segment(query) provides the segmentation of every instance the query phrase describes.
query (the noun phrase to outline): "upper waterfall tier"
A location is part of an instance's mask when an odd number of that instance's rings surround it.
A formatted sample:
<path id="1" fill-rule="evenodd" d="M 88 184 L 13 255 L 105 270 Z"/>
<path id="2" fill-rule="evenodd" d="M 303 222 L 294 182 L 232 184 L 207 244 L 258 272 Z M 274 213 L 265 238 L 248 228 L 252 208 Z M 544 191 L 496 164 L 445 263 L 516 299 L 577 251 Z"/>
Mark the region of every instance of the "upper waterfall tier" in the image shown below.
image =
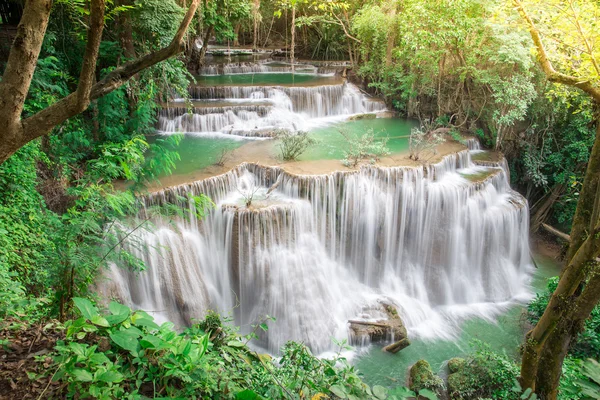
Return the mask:
<path id="1" fill-rule="evenodd" d="M 386 107 L 382 102 L 371 99 L 362 94 L 357 87 L 349 83 L 309 87 L 251 86 L 226 86 L 214 87 L 194 86 L 190 88 L 190 96 L 197 101 L 192 109 L 170 107 L 162 110 L 159 115 L 158 130 L 165 134 L 184 132 L 200 134 L 210 134 L 217 133 L 244 136 L 264 136 L 264 132 L 278 128 L 294 130 L 305 130 L 327 119 L 343 118 L 354 114 L 383 111 Z M 229 104 L 225 108 L 211 107 L 211 103 L 219 100 Z M 253 107 L 251 102 L 257 102 L 261 104 Z M 202 107 L 198 107 L 199 103 L 204 103 Z"/>
<path id="2" fill-rule="evenodd" d="M 266 314 L 277 318 L 259 343 L 273 353 L 287 340 L 305 341 L 316 353 L 331 349 L 330 337 L 347 338 L 347 322 L 382 297 L 398 307 L 410 334 L 425 337 L 454 337 L 460 319 L 475 315 L 490 318 L 507 305 L 529 296 L 528 208 L 524 198 L 509 188 L 506 170 L 498 163 L 492 167 L 482 167 L 472 163 L 469 150 L 445 157 L 440 163 L 421 167 L 363 167 L 359 170 L 314 176 L 291 175 L 280 168 L 243 164 L 226 174 L 148 195 L 145 200 L 147 207 L 174 203 L 193 216 L 194 202 L 181 200 L 189 195 L 205 194 L 212 198 L 216 206 L 203 221 L 154 219 L 157 231 L 137 236 L 145 246 L 131 246 L 130 250 L 145 261 L 148 269 L 138 275 L 113 267 L 101 289 L 107 296 L 116 295 L 132 305 L 157 312 L 166 318 L 181 324 L 202 316 L 207 309 L 234 313 L 236 324 L 247 327 Z"/>
<path id="3" fill-rule="evenodd" d="M 225 63 L 208 65 L 199 68 L 198 73 L 205 76 L 222 75 L 268 73 L 288 73 L 293 72 L 307 74 L 330 75 L 334 73 L 336 68 L 324 66 L 320 67 L 308 64 L 296 64 L 293 69 L 291 64 L 283 62 L 274 62 L 266 60 L 262 61 Z"/>

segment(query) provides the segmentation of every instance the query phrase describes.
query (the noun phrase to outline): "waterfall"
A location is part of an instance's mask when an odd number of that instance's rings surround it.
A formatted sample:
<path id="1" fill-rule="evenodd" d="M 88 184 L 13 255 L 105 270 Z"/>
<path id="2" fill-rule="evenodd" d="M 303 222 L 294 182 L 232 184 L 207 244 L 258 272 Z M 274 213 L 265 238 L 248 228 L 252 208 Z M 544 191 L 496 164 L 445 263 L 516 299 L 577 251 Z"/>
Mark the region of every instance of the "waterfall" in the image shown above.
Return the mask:
<path id="1" fill-rule="evenodd" d="M 292 73 L 292 68 L 291 64 L 283 63 L 275 63 L 266 61 L 245 62 L 221 64 L 216 64 L 204 66 L 199 69 L 199 74 L 207 76 L 214 75 L 258 74 L 263 73 Z M 293 71 L 297 73 L 308 74 L 333 75 L 335 70 L 331 68 L 318 67 L 308 64 L 296 64 Z"/>
<path id="2" fill-rule="evenodd" d="M 202 103 L 203 107 L 195 107 L 190 110 L 178 107 L 163 109 L 159 115 L 158 126 L 159 133 L 167 134 L 182 132 L 201 134 L 219 133 L 243 136 L 263 136 L 266 130 L 278 128 L 293 130 L 305 130 L 323 121 L 342 118 L 354 114 L 376 112 L 385 110 L 385 105 L 381 102 L 373 100 L 363 95 L 357 87 L 349 83 L 335 85 L 328 85 L 311 87 L 229 86 L 210 87 L 194 86 L 190 88 L 190 95 L 197 105 Z M 228 105 L 219 107 L 219 101 Z"/>
<path id="3" fill-rule="evenodd" d="M 174 202 L 193 216 L 193 204 L 180 199 L 188 194 L 204 194 L 212 198 L 216 206 L 204 220 L 153 221 L 158 230 L 138 237 L 147 247 L 131 251 L 144 260 L 148 270 L 137 274 L 113 267 L 100 287 L 105 296 L 118 296 L 133 306 L 155 311 L 158 317 L 184 324 L 201 317 L 207 309 L 233 314 L 235 321 L 243 330 L 266 314 L 278 318 L 260 338 L 259 345 L 274 354 L 286 340 L 304 341 L 317 353 L 330 350 L 330 337 L 348 338 L 347 322 L 382 299 L 396 305 L 411 335 L 426 338 L 453 338 L 460 333 L 459 322 L 468 317 L 492 318 L 510 304 L 529 298 L 528 208 L 525 199 L 511 189 L 501 161 L 493 165 L 481 166 L 471 160 L 469 150 L 445 157 L 439 164 L 416 167 L 363 167 L 359 170 L 312 176 L 291 175 L 280 168 L 244 163 L 226 174 L 148 195 L 145 199 L 147 207 Z M 251 207 L 244 206 L 248 196 L 253 196 Z"/>

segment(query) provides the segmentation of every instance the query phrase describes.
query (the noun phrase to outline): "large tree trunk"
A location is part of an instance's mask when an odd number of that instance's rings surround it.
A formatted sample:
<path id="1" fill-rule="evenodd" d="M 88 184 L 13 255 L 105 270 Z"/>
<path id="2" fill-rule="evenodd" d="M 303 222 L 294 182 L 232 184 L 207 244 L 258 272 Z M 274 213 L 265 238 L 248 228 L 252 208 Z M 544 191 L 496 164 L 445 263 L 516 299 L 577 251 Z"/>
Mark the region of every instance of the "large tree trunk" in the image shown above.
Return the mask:
<path id="1" fill-rule="evenodd" d="M 2 163 L 16 151 L 27 143 L 48 133 L 56 126 L 88 108 L 90 102 L 116 89 L 141 71 L 182 51 L 184 46 L 184 35 L 197 9 L 199 0 L 193 0 L 175 36 L 169 46 L 128 62 L 116 68 L 100 81 L 95 82 L 96 65 L 104 24 L 105 0 L 92 0 L 91 5 L 86 47 L 78 84 L 76 91 L 26 119 L 21 120 L 21 115 L 39 55 L 47 26 L 51 8 L 52 0 L 27 0 L 25 7 L 0 85 L 0 163 Z"/>
<path id="2" fill-rule="evenodd" d="M 523 388 L 530 388 L 544 400 L 556 400 L 558 382 L 560 378 L 562 365 L 569 346 L 600 299 L 600 279 L 598 258 L 600 254 L 600 221 L 598 214 L 600 207 L 600 197 L 598 191 L 598 178 L 600 174 L 600 123 L 597 128 L 596 137 L 586 172 L 584 187 L 589 184 L 587 193 L 580 194 L 576 214 L 586 215 L 588 219 L 578 219 L 573 226 L 567 266 L 563 271 L 557 288 L 553 294 L 544 313 L 536 325 L 527 335 L 521 369 L 521 381 Z M 590 193 L 589 186 L 595 187 L 596 192 Z"/>

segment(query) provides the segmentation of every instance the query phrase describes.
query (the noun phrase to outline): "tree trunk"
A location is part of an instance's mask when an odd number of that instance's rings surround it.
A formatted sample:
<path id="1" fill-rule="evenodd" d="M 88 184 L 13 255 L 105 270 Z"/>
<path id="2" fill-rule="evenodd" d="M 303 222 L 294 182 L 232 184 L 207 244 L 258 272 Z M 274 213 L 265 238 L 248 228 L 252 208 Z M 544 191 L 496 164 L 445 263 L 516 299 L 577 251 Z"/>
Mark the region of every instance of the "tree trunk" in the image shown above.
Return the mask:
<path id="1" fill-rule="evenodd" d="M 136 55 L 133 38 L 133 31 L 130 17 L 128 11 L 119 13 L 119 37 L 123 51 L 124 56 L 128 59 L 134 59 Z M 120 0 L 118 4 L 121 6 L 133 6 L 133 0 Z"/>
<path id="2" fill-rule="evenodd" d="M 574 255 L 592 229 L 595 222 L 591 219 L 594 212 L 594 205 L 599 186 L 600 174 L 600 121 L 597 122 L 596 137 L 588 163 L 582 189 L 578 201 L 575 215 L 573 221 L 571 235 L 572 241 L 567 254 L 567 260 L 570 260 Z"/>
<path id="3" fill-rule="evenodd" d="M 537 209 L 535 213 L 531 219 L 531 232 L 537 232 L 539 229 L 542 223 L 544 223 L 551 209 L 556 202 L 562 194 L 565 188 L 565 184 L 560 184 L 555 186 L 554 186 L 548 197 L 546 199 Z"/>
<path id="4" fill-rule="evenodd" d="M 198 58 L 198 66 L 202 66 L 204 63 L 204 61 L 208 46 L 208 41 L 209 41 L 213 31 L 213 26 L 209 26 L 209 27 L 206 32 L 205 35 L 203 42 Z"/>
<path id="5" fill-rule="evenodd" d="M 96 64 L 104 25 L 105 0 L 92 0 L 90 13 L 86 47 L 78 84 L 76 91 L 26 119 L 21 120 L 21 115 L 39 55 L 47 26 L 51 8 L 52 0 L 30 0 L 26 3 L 0 84 L 0 163 L 2 163 L 16 151 L 27 143 L 48 133 L 56 126 L 87 109 L 91 101 L 100 97 L 118 88 L 142 70 L 181 52 L 184 46 L 184 35 L 197 9 L 199 0 L 193 0 L 170 45 L 164 48 L 128 62 L 116 68 L 100 81 L 95 83 Z"/>
<path id="6" fill-rule="evenodd" d="M 259 18 L 260 12 L 259 14 L 260 6 L 260 0 L 254 0 L 253 5 L 253 51 L 257 52 L 258 48 L 259 38 L 258 39 L 259 31 Z"/>
<path id="7" fill-rule="evenodd" d="M 292 7 L 292 11 L 291 32 L 291 44 L 290 55 L 290 59 L 292 66 L 292 73 L 294 72 L 295 56 L 295 26 L 296 8 L 294 4 Z"/>
<path id="8" fill-rule="evenodd" d="M 598 217 L 599 200 L 596 192 L 590 193 L 589 187 L 587 193 L 580 195 L 577 209 L 579 213 L 585 212 L 590 218 L 584 221 L 577 221 L 584 226 L 573 226 L 569 251 L 572 256 L 567 259 L 567 266 L 563 271 L 557 288 L 553 294 L 544 313 L 536 325 L 527 335 L 521 368 L 521 381 L 523 388 L 530 388 L 544 400 L 552 400 L 556 399 L 558 381 L 560 377 L 562 364 L 570 343 L 590 314 L 595 305 L 600 299 L 600 275 L 597 271 L 599 267 L 597 259 L 600 254 L 600 221 Z M 600 125 L 598 125 L 596 137 L 584 181 L 584 186 L 594 181 L 597 189 L 600 164 Z M 575 238 L 582 231 L 584 236 Z"/>
<path id="9" fill-rule="evenodd" d="M 238 47 L 240 45 L 239 42 L 239 32 L 241 27 L 241 23 L 237 23 L 234 28 L 234 38 L 233 45 L 234 47 Z"/>
<path id="10" fill-rule="evenodd" d="M 388 34 L 387 46 L 386 53 L 386 67 L 390 67 L 392 64 L 392 60 L 393 50 L 395 46 L 395 42 L 397 33 L 397 28 L 393 25 L 395 20 L 397 11 L 396 9 L 397 5 L 393 4 L 390 9 L 388 13 L 388 17 L 392 26 Z"/>
<path id="11" fill-rule="evenodd" d="M 562 272 L 558 285 L 538 323 L 527 335 L 521 368 L 521 384 L 524 389 L 529 388 L 539 395 L 542 400 L 554 400 L 557 396 L 557 390 L 562 364 L 570 343 L 574 339 L 593 309 L 600 300 L 600 266 L 598 260 L 600 253 L 600 164 L 600 124 L 597 120 L 596 137 L 588 163 L 583 185 L 579 198 L 570 237 L 571 241 L 566 260 L 568 265 Z M 596 104 L 600 103 L 600 89 L 596 82 L 597 73 L 589 78 L 562 73 L 555 70 L 545 48 L 539 31 L 520 0 L 513 0 L 514 5 L 527 25 L 537 52 L 538 62 L 549 81 L 579 88 L 588 94 Z"/>

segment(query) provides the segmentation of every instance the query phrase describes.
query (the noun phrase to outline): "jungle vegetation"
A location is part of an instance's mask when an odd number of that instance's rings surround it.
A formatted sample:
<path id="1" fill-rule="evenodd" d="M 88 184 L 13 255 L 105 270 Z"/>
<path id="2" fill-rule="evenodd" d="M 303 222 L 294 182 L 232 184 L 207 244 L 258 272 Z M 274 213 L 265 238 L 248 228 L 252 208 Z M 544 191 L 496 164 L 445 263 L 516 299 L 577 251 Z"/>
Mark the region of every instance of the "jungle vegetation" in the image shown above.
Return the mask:
<path id="1" fill-rule="evenodd" d="M 182 397 L 237 398 L 406 398 L 416 395 L 403 387 L 389 391 L 379 386 L 368 387 L 340 354 L 331 360 L 316 359 L 302 343 L 287 344 L 278 363 L 248 348 L 249 337 L 242 337 L 213 313 L 181 333 L 168 324 L 157 325 L 148 314 L 112 302 L 106 311 L 95 306 L 94 282 L 111 261 L 124 268 L 143 269 L 141 262 L 117 246 L 126 231 L 109 233 L 104 228 L 138 212 L 140 205 L 136 197 L 148 183 L 173 170 L 179 135 L 149 143 L 161 102 L 172 96 L 185 97 L 194 73 L 205 63 L 207 43 L 277 49 L 290 59 L 349 60 L 348 79 L 361 84 L 399 114 L 478 137 L 485 146 L 502 151 L 510 162 L 513 185 L 529 200 L 533 233 L 547 224 L 570 233 L 565 249 L 563 273 L 549 283 L 549 291 L 530 303 L 528 316 L 532 324 L 522 349 L 522 360 L 509 360 L 482 347 L 466 360 L 469 371 L 455 377 L 453 398 L 513 398 L 576 399 L 598 398 L 598 359 L 600 352 L 600 147 L 598 104 L 600 100 L 600 7 L 595 0 L 380 0 L 365 1 L 349 0 L 2 0 L 2 25 L 16 28 L 0 42 L 0 345 L 15 353 L 32 326 L 52 339 L 44 342 L 53 352 L 36 355 L 30 378 L 44 382 L 35 395 L 106 398 Z M 3 380 L 1 390 L 30 390 L 25 380 L 14 382 L 16 389 Z M 129 190 L 115 190 L 116 181 L 132 182 Z M 209 199 L 199 198 L 200 211 L 211 206 Z M 146 219 L 136 229 L 152 229 Z M 268 329 L 264 321 L 256 321 L 257 329 Z M 421 396 L 435 396 L 428 388 Z"/>

